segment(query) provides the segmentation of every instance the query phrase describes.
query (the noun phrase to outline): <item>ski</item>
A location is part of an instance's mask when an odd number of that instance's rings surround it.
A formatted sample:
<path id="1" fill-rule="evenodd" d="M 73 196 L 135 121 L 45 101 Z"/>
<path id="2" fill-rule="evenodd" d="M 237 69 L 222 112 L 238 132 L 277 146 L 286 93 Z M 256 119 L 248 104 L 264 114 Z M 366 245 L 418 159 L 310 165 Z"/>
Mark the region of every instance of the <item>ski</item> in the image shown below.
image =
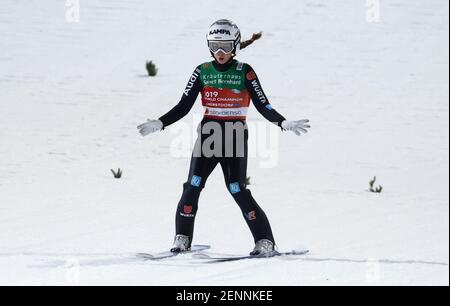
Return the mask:
<path id="1" fill-rule="evenodd" d="M 193 245 L 189 251 L 179 253 L 175 253 L 168 251 L 153 254 L 151 253 L 140 253 L 136 254 L 137 257 L 146 260 L 159 260 L 174 257 L 178 255 L 187 254 L 203 251 L 209 249 L 210 249 L 210 245 Z"/>
<path id="2" fill-rule="evenodd" d="M 265 256 L 252 255 L 234 256 L 220 256 L 222 257 L 211 256 L 207 254 L 203 253 L 198 253 L 193 255 L 194 258 L 207 260 L 211 263 L 227 262 L 243 260 L 248 259 L 264 259 L 276 257 L 293 256 L 305 255 L 305 254 L 309 253 L 309 250 L 292 250 L 294 251 L 286 252 L 275 252 Z"/>

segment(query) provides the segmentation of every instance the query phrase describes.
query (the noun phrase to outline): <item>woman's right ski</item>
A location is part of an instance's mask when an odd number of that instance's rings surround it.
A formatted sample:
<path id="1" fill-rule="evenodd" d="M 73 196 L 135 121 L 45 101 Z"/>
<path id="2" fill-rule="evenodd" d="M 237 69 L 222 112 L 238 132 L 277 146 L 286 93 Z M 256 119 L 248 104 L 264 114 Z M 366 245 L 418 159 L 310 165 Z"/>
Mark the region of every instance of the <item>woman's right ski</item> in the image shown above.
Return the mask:
<path id="1" fill-rule="evenodd" d="M 173 257 L 184 254 L 188 254 L 203 251 L 208 249 L 211 247 L 208 245 L 192 245 L 191 249 L 188 251 L 182 252 L 180 253 L 176 253 L 168 251 L 154 254 L 148 253 L 140 253 L 136 254 L 137 257 L 146 260 L 159 260 Z"/>

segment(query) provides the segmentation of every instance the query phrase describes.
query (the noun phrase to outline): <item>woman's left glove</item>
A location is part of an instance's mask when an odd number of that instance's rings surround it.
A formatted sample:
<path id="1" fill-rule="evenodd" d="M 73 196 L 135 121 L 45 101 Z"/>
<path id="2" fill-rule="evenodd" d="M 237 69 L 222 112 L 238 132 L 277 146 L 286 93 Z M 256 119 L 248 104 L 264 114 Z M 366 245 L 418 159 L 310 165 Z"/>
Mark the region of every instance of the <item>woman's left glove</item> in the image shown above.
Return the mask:
<path id="1" fill-rule="evenodd" d="M 310 125 L 306 124 L 310 121 L 308 119 L 304 119 L 302 120 L 294 121 L 290 121 L 286 120 L 282 122 L 281 127 L 285 130 L 289 131 L 293 131 L 296 135 L 300 136 L 302 132 L 303 133 L 307 133 L 308 132 L 307 129 L 310 128 Z"/>

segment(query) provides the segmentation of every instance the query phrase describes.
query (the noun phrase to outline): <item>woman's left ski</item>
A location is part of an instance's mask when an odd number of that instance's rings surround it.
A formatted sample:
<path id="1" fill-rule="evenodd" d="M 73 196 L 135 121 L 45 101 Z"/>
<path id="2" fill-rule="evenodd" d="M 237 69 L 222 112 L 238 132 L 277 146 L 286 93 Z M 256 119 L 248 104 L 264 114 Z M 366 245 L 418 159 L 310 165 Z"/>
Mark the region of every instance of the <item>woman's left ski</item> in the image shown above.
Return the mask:
<path id="1" fill-rule="evenodd" d="M 249 259 L 260 259 L 277 257 L 292 256 L 296 256 L 308 254 L 309 250 L 292 250 L 294 251 L 286 252 L 274 252 L 268 255 L 261 256 L 259 255 L 255 255 L 233 256 L 223 256 L 219 257 L 211 256 L 207 254 L 203 253 L 199 253 L 193 254 L 193 257 L 199 259 L 204 259 L 211 263 L 227 262 L 234 261 Z"/>

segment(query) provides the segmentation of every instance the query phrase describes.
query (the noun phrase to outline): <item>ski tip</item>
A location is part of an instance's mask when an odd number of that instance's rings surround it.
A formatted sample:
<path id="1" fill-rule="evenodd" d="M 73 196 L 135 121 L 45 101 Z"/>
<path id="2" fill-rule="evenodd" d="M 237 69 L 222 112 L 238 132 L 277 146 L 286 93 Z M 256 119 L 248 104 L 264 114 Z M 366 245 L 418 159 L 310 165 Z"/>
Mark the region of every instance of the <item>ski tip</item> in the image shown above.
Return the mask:
<path id="1" fill-rule="evenodd" d="M 301 255 L 306 254 L 310 252 L 308 249 L 304 249 L 306 250 L 293 250 L 290 252 L 294 255 Z"/>
<path id="2" fill-rule="evenodd" d="M 209 245 L 199 245 L 195 244 L 197 245 L 192 245 L 191 248 L 205 249 L 209 249 L 212 247 Z"/>
<path id="3" fill-rule="evenodd" d="M 211 256 L 207 254 L 201 253 L 193 253 L 192 257 L 198 259 L 211 259 Z"/>
<path id="4" fill-rule="evenodd" d="M 137 252 L 136 257 L 147 260 L 150 260 L 155 258 L 155 256 L 149 253 L 138 253 Z"/>

